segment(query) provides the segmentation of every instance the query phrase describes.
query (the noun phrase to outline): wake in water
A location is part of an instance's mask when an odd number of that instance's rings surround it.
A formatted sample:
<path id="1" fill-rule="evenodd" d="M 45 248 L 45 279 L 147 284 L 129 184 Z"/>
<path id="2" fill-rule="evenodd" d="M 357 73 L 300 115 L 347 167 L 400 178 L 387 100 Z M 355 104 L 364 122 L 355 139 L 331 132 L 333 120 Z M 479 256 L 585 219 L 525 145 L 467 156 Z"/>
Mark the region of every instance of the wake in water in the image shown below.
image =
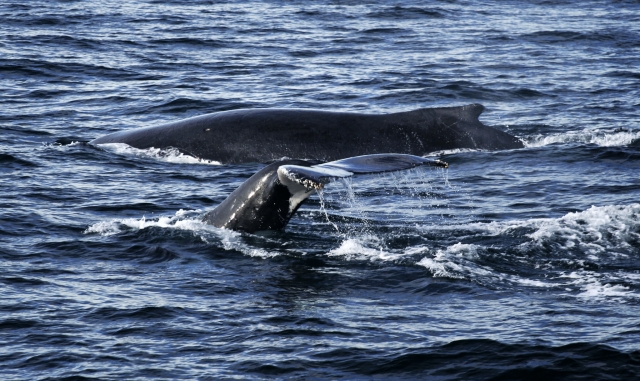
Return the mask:
<path id="1" fill-rule="evenodd" d="M 570 131 L 554 134 L 545 135 L 539 134 L 530 136 L 525 139 L 525 143 L 526 147 L 540 147 L 558 143 L 565 144 L 569 143 L 592 144 L 604 147 L 626 146 L 640 143 L 640 130 L 624 129 L 585 129 L 580 131 Z"/>
<path id="2" fill-rule="evenodd" d="M 485 240 L 491 237 L 498 238 L 500 242 L 512 242 L 512 246 L 486 245 L 460 242 L 443 248 L 439 248 L 416 263 L 425 267 L 435 276 L 456 279 L 467 279 L 490 287 L 500 288 L 516 285 L 531 287 L 588 298 L 615 297 L 619 300 L 636 299 L 640 297 L 636 287 L 638 276 L 633 270 L 640 257 L 640 203 L 626 206 L 612 206 L 594 207 L 582 212 L 570 213 L 558 219 L 534 219 L 528 220 L 470 224 L 460 227 L 464 233 L 460 238 L 467 242 L 479 238 Z M 450 225 L 445 231 L 453 234 L 456 230 Z"/>
<path id="3" fill-rule="evenodd" d="M 640 204 L 604 206 L 594 206 L 584 211 L 569 213 L 562 217 L 480 222 L 447 219 L 442 216 L 448 201 L 441 194 L 458 191 L 446 181 L 446 171 L 442 172 L 445 184 L 433 183 L 424 172 L 372 176 L 354 186 L 352 179 L 341 181 L 342 187 L 330 188 L 319 194 L 320 213 L 303 214 L 303 219 L 312 219 L 311 224 L 320 230 L 330 227 L 329 236 L 339 241 L 323 255 L 344 260 L 422 266 L 433 276 L 470 281 L 491 288 L 532 288 L 536 290 L 587 299 L 608 297 L 621 301 L 640 298 L 636 286 L 639 276 L 629 270 L 640 257 Z M 213 227 L 202 222 L 203 210 L 179 210 L 174 216 L 151 219 L 128 218 L 99 222 L 88 227 L 84 234 L 98 234 L 106 237 L 149 228 L 172 229 L 191 232 L 198 240 L 217 247 L 263 258 L 285 255 L 306 255 L 304 251 L 292 250 L 286 246 L 287 236 L 248 235 Z M 362 204 L 361 196 L 380 201 Z M 378 187 L 381 182 L 390 187 Z M 258 239 L 246 240 L 247 235 Z"/>
<path id="4" fill-rule="evenodd" d="M 281 254 L 280 252 L 273 252 L 259 248 L 253 247 L 243 242 L 241 233 L 226 229 L 217 228 L 202 221 L 203 211 L 199 210 L 180 210 L 173 216 L 168 216 L 151 219 L 143 217 L 139 219 L 132 218 L 120 219 L 115 219 L 99 222 L 88 227 L 83 234 L 97 234 L 104 237 L 107 237 L 133 231 L 140 231 L 151 228 L 157 228 L 163 230 L 174 230 L 191 232 L 195 238 L 206 244 L 212 244 L 220 246 L 224 249 L 237 251 L 250 256 L 267 258 L 277 256 Z"/>

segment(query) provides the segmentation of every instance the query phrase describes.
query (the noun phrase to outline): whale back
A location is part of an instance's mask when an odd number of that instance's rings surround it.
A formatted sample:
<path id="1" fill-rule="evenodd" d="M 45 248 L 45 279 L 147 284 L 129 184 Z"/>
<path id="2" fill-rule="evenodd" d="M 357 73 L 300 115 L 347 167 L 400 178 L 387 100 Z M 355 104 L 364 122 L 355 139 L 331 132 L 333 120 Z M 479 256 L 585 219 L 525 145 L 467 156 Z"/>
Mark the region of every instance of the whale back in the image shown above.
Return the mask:
<path id="1" fill-rule="evenodd" d="M 242 109 L 204 115 L 158 126 L 118 132 L 93 140 L 92 144 L 125 143 L 137 148 L 174 148 L 198 158 L 226 163 L 259 162 L 269 162 L 287 157 L 327 161 L 367 154 L 393 152 L 416 155 L 422 155 L 436 151 L 458 148 L 487 149 L 504 149 L 519 148 L 523 146 L 520 140 L 504 132 L 482 124 L 478 118 L 485 108 L 478 104 L 459 107 L 426 108 L 405 112 L 386 114 L 367 114 L 294 109 Z"/>

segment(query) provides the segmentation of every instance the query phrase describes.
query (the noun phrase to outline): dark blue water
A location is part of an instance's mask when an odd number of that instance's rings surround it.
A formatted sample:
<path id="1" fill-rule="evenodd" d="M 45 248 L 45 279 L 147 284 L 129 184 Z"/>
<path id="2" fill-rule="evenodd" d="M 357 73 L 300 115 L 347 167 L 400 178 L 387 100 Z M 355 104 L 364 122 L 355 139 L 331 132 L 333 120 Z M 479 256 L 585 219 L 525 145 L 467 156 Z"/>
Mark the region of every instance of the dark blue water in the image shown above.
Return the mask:
<path id="1" fill-rule="evenodd" d="M 126 2 L 29 0 L 0 3 L 0 378 L 17 380 L 92 379 L 409 379 L 458 380 L 562 379 L 567 380 L 636 379 L 640 374 L 640 4 L 636 1 L 570 1 L 292 2 L 132 1 Z M 283 233 L 242 234 L 202 225 L 200 217 L 263 165 L 214 165 L 167 151 L 131 149 L 125 146 L 94 147 L 85 142 L 110 132 L 153 125 L 211 112 L 248 107 L 295 107 L 368 112 L 387 112 L 482 102 L 488 108 L 480 120 L 523 138 L 526 149 L 499 152 L 455 151 L 437 153 L 451 168 L 364 177 L 332 185 L 305 205 Z"/>

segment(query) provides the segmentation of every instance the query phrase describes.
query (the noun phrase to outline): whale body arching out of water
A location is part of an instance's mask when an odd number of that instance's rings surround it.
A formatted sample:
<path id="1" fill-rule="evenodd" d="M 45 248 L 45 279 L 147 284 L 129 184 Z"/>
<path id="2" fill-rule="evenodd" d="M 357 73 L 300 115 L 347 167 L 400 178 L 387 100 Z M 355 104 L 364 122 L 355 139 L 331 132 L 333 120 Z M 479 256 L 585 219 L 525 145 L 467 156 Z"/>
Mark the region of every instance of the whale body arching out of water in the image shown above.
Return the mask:
<path id="1" fill-rule="evenodd" d="M 480 104 L 472 104 L 458 107 L 425 108 L 404 112 L 385 114 L 369 114 L 299 109 L 243 109 L 219 112 L 186 119 L 162 125 L 115 132 L 93 140 L 90 144 L 123 143 L 139 149 L 156 148 L 173 148 L 200 159 L 217 161 L 223 163 L 270 162 L 284 158 L 307 159 L 327 161 L 362 155 L 390 152 L 422 156 L 431 152 L 459 148 L 494 150 L 524 148 L 521 140 L 505 132 L 481 123 L 478 118 L 485 108 Z"/>

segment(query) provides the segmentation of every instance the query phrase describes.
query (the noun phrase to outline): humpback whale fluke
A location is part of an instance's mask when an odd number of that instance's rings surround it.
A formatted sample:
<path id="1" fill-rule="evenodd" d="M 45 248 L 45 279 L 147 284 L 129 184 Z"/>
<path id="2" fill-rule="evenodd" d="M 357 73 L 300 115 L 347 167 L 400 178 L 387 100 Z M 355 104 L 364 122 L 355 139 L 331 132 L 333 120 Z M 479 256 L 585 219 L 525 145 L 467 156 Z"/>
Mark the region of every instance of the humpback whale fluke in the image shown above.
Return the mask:
<path id="1" fill-rule="evenodd" d="M 411 111 L 386 114 L 369 114 L 298 109 L 242 109 L 209 114 L 161 125 L 117 132 L 93 140 L 91 144 L 124 143 L 139 149 L 156 148 L 173 148 L 200 159 L 217 161 L 222 163 L 271 162 L 284 157 L 329 161 L 361 155 L 390 152 L 409 154 L 421 156 L 436 151 L 459 148 L 482 149 L 490 150 L 524 148 L 521 140 L 505 132 L 482 124 L 478 119 L 485 107 L 478 104 L 456 107 L 424 108 Z"/>
<path id="2" fill-rule="evenodd" d="M 368 174 L 404 170 L 420 166 L 433 166 L 446 168 L 448 164 L 442 161 L 404 154 L 376 154 L 348 158 L 316 165 L 304 160 L 284 160 L 270 164 L 255 174 L 234 191 L 216 208 L 204 216 L 203 221 L 217 227 L 248 232 L 283 229 L 300 206 L 315 190 L 336 179 L 348 177 L 358 174 Z"/>

